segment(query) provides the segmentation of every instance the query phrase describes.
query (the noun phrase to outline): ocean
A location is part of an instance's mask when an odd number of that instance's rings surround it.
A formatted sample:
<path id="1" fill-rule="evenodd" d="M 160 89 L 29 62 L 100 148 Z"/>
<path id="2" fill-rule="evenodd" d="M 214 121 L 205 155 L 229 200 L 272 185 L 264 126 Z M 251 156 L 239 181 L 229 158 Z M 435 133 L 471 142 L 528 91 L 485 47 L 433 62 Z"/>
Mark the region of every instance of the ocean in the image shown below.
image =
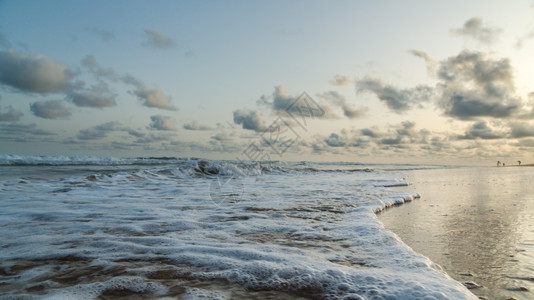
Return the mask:
<path id="1" fill-rule="evenodd" d="M 207 160 L 191 158 L 139 158 L 51 157 L 2 155 L 0 159 L 0 296 L 5 299 L 236 299 L 478 299 L 464 285 L 450 277 L 440 266 L 408 246 L 380 222 L 375 213 L 409 201 L 418 206 L 420 194 L 416 191 L 397 188 L 409 185 L 405 173 L 416 170 L 443 170 L 451 167 L 425 165 L 297 162 L 252 162 Z"/>

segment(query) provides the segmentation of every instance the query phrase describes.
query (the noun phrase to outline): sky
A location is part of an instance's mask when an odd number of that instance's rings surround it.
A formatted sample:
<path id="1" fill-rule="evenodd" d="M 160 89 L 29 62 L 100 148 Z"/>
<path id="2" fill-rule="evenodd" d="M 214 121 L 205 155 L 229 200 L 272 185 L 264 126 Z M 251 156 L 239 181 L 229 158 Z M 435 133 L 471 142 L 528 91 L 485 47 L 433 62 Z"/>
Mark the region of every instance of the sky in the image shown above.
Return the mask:
<path id="1" fill-rule="evenodd" d="M 512 164 L 534 162 L 534 1 L 203 1 L 54 1 L 0 0 L 0 154 L 137 157 L 145 156 L 199 157 L 212 159 L 345 161 L 356 162 L 495 164 L 498 160 Z"/>

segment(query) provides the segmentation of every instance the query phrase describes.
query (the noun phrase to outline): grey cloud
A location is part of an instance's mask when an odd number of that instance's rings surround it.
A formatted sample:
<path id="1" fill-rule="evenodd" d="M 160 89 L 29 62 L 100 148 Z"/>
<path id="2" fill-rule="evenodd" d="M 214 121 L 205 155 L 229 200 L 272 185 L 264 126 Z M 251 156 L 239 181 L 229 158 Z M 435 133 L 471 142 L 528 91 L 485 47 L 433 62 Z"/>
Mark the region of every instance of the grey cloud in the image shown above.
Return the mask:
<path id="1" fill-rule="evenodd" d="M 86 129 L 80 130 L 76 137 L 80 140 L 95 140 L 105 138 L 111 132 L 118 131 L 122 131 L 126 129 L 118 122 L 112 121 Z"/>
<path id="2" fill-rule="evenodd" d="M 514 122 L 510 124 L 511 131 L 511 135 L 514 139 L 515 138 L 534 137 L 534 127 L 532 124 L 523 122 Z"/>
<path id="3" fill-rule="evenodd" d="M 55 133 L 37 128 L 37 124 L 26 124 L 10 123 L 8 124 L 0 124 L 0 135 L 1 135 L 13 138 L 16 137 L 24 137 L 28 135 L 35 136 L 52 136 L 56 135 Z"/>
<path id="4" fill-rule="evenodd" d="M 30 109 L 33 113 L 36 116 L 47 119 L 67 119 L 72 113 L 63 105 L 63 101 L 57 100 L 51 100 L 49 101 L 41 101 L 30 104 Z"/>
<path id="5" fill-rule="evenodd" d="M 145 136 L 145 133 L 142 132 L 134 129 L 128 129 L 127 131 L 129 135 L 139 138 L 141 138 Z"/>
<path id="6" fill-rule="evenodd" d="M 335 133 L 331 133 L 329 136 L 324 139 L 324 141 L 328 146 L 333 147 L 344 147 L 347 145 L 345 141 L 339 135 Z"/>
<path id="7" fill-rule="evenodd" d="M 235 124 L 241 124 L 243 129 L 252 130 L 259 132 L 266 129 L 263 115 L 262 115 L 256 111 L 246 110 L 237 110 L 233 112 L 233 119 Z"/>
<path id="8" fill-rule="evenodd" d="M 229 134 L 222 132 L 224 133 L 218 133 L 213 136 L 209 137 L 212 139 L 218 141 L 229 141 L 234 140 L 233 136 Z"/>
<path id="9" fill-rule="evenodd" d="M 368 135 L 374 135 L 373 137 L 376 143 L 380 145 L 394 146 L 404 144 L 427 144 L 429 135 L 432 134 L 428 130 L 424 129 L 420 130 L 416 130 L 416 123 L 412 121 L 404 121 L 397 125 L 391 126 L 390 130 L 386 133 L 378 133 L 374 131 L 368 132 Z"/>
<path id="10" fill-rule="evenodd" d="M 9 110 L 7 112 L 3 113 L 0 111 L 0 122 L 15 122 L 20 120 L 20 119 L 23 115 L 23 113 L 10 107 L 9 106 Z"/>
<path id="11" fill-rule="evenodd" d="M 416 123 L 412 121 L 403 121 L 401 124 L 401 128 L 397 129 L 397 134 L 400 136 L 407 136 L 411 137 L 418 134 L 416 133 L 415 128 Z"/>
<path id="12" fill-rule="evenodd" d="M 244 145 L 242 145 L 234 141 L 234 138 L 230 135 L 224 132 L 223 133 L 219 133 L 211 137 L 209 144 L 212 151 L 225 152 L 236 152 L 241 151 L 244 149 Z"/>
<path id="13" fill-rule="evenodd" d="M 183 124 L 183 128 L 187 130 L 194 130 L 203 131 L 210 130 L 214 129 L 212 127 L 199 124 L 197 121 L 191 121 L 193 122 L 185 123 Z"/>
<path id="14" fill-rule="evenodd" d="M 341 107 L 343 111 L 344 115 L 350 119 L 355 119 L 363 117 L 366 115 L 369 109 L 367 107 L 355 108 L 346 104 L 343 104 Z"/>
<path id="15" fill-rule="evenodd" d="M 82 62 L 83 66 L 87 68 L 91 73 L 100 78 L 105 78 L 114 82 L 118 81 L 132 86 L 136 89 L 131 92 L 142 102 L 144 106 L 155 108 L 177 111 L 179 109 L 171 104 L 171 98 L 163 93 L 160 89 L 156 89 L 148 87 L 140 80 L 129 74 L 127 74 L 120 76 L 111 68 L 102 68 L 97 62 L 94 56 L 88 55 Z M 93 95 L 94 104 L 107 104 L 111 106 L 111 100 L 115 101 L 109 96 L 105 96 L 99 91 L 101 95 Z"/>
<path id="16" fill-rule="evenodd" d="M 513 70 L 509 59 L 493 60 L 484 53 L 469 50 L 465 50 L 456 56 L 451 57 L 441 63 L 438 75 L 440 79 L 450 82 L 461 80 L 467 80 L 472 81 L 485 88 L 488 92 L 493 90 L 497 93 L 498 89 L 494 85 L 498 83 L 509 85 L 513 85 Z"/>
<path id="17" fill-rule="evenodd" d="M 151 121 L 152 121 L 149 126 L 149 128 L 157 130 L 169 131 L 173 131 L 176 130 L 174 120 L 174 118 L 169 116 L 155 115 L 151 117 Z"/>
<path id="18" fill-rule="evenodd" d="M 267 106 L 274 114 L 287 116 L 287 112 L 293 116 L 319 118 L 338 118 L 329 105 L 323 101 L 324 102 L 318 102 L 305 93 L 298 96 L 291 96 L 286 93 L 285 88 L 281 85 L 275 87 L 275 89 L 271 97 L 262 96 L 257 102 L 260 105 Z"/>
<path id="19" fill-rule="evenodd" d="M 169 110 L 174 111 L 179 110 L 171 104 L 171 98 L 167 96 L 159 89 L 151 89 L 143 85 L 139 85 L 141 86 L 137 86 L 137 90 L 133 92 L 143 103 L 143 105 L 149 107 Z"/>
<path id="20" fill-rule="evenodd" d="M 492 139 L 499 139 L 505 137 L 505 134 L 501 133 L 497 133 L 494 129 L 490 127 L 486 121 L 478 121 L 471 126 L 465 133 L 465 135 L 457 137 L 460 139 L 483 139 L 487 140 Z"/>
<path id="21" fill-rule="evenodd" d="M 356 85 L 357 92 L 361 93 L 364 92 L 370 92 L 375 94 L 378 98 L 386 104 L 389 109 L 396 113 L 402 113 L 407 111 L 417 105 L 418 106 L 425 102 L 429 101 L 433 96 L 433 89 L 429 87 L 421 85 L 411 89 L 399 89 L 393 86 L 383 83 L 380 79 L 376 79 L 368 77 L 362 78 L 364 79 L 357 80 Z"/>
<path id="22" fill-rule="evenodd" d="M 169 141 L 169 133 L 163 134 L 159 134 L 151 133 L 147 135 L 139 138 L 135 141 L 135 143 L 140 144 L 150 144 L 158 142 L 164 142 Z"/>
<path id="23" fill-rule="evenodd" d="M 519 110 L 521 103 L 515 96 L 515 92 L 512 68 L 508 59 L 493 60 L 483 53 L 464 50 L 459 54 L 441 62 L 437 77 L 442 81 L 437 85 L 440 93 L 439 105 L 447 115 L 464 120 L 468 120 L 479 117 L 505 118 L 513 115 Z"/>
<path id="24" fill-rule="evenodd" d="M 397 145 L 402 144 L 403 140 L 403 137 L 401 136 L 396 136 L 398 137 L 384 138 L 379 141 L 380 144 L 385 145 Z"/>
<path id="25" fill-rule="evenodd" d="M 114 98 L 95 92 L 85 91 L 80 92 L 73 92 L 69 94 L 69 97 L 76 106 L 83 107 L 101 108 L 108 107 L 116 106 L 116 102 Z"/>
<path id="26" fill-rule="evenodd" d="M 83 66 L 88 69 L 91 73 L 98 77 L 104 77 L 108 79 L 113 81 L 117 81 L 119 78 L 114 69 L 110 68 L 104 68 L 100 66 L 93 55 L 87 55 L 82 61 L 82 66 Z"/>
<path id="27" fill-rule="evenodd" d="M 514 146 L 521 147 L 534 148 L 534 139 L 525 139 L 521 140 L 516 143 L 514 143 Z"/>
<path id="28" fill-rule="evenodd" d="M 417 57 L 422 58 L 425 62 L 427 73 L 429 76 L 434 77 L 435 75 L 438 64 L 439 63 L 428 54 L 426 52 L 414 49 L 413 49 L 408 51 L 408 52 Z"/>
<path id="29" fill-rule="evenodd" d="M 340 94 L 334 91 L 330 91 L 317 95 L 321 98 L 324 98 L 335 106 L 339 106 L 343 112 L 343 115 L 350 119 L 360 118 L 366 115 L 368 108 L 366 107 L 361 107 L 357 108 L 347 103 L 346 99 Z M 329 113 L 332 117 L 335 115 L 331 112 L 334 108 L 326 105 L 326 103 L 323 103 L 322 107 L 327 109 L 325 111 Z"/>
<path id="30" fill-rule="evenodd" d="M 480 43 L 489 44 L 493 43 L 498 37 L 502 30 L 495 28 L 491 28 L 484 26 L 481 18 L 477 17 L 473 17 L 465 22 L 462 28 L 451 29 L 450 34 L 458 36 L 463 36 L 467 37 L 472 38 Z"/>
<path id="31" fill-rule="evenodd" d="M 107 132 L 124 130 L 125 127 L 120 123 L 115 121 L 111 121 L 94 127 L 96 130 L 103 131 L 107 131 Z"/>
<path id="32" fill-rule="evenodd" d="M 113 32 L 107 30 L 96 28 L 87 29 L 100 37 L 103 41 L 108 42 L 109 42 L 115 39 L 115 36 Z"/>
<path id="33" fill-rule="evenodd" d="M 144 30 L 145 36 L 145 40 L 144 45 L 147 46 L 156 48 L 161 49 L 167 49 L 172 48 L 175 46 L 175 42 L 171 39 L 160 32 L 159 32 L 155 30 L 150 30 L 146 29 Z"/>
<path id="34" fill-rule="evenodd" d="M 365 129 L 361 129 L 360 132 L 362 135 L 374 138 L 377 138 L 383 135 L 378 129 L 374 128 L 363 128 Z"/>
<path id="35" fill-rule="evenodd" d="M 447 101 L 443 107 L 445 110 L 447 115 L 458 118 L 462 120 L 470 120 L 476 117 L 482 117 L 505 118 L 509 117 L 519 109 L 519 103 L 515 102 L 506 104 L 498 103 L 487 103 L 484 98 L 470 98 L 471 93 L 465 92 L 465 96 L 459 95 L 454 96 L 447 100 Z"/>
<path id="36" fill-rule="evenodd" d="M 353 81 L 353 80 L 350 76 L 342 75 L 338 75 L 340 74 L 336 75 L 335 75 L 333 79 L 328 82 L 331 84 L 337 86 L 345 86 L 350 85 Z"/>
<path id="37" fill-rule="evenodd" d="M 57 92 L 65 89 L 68 85 L 69 78 L 71 73 L 66 66 L 51 59 L 43 55 L 37 55 L 11 51 L 1 51 L 0 56 L 0 83 L 16 88 L 22 91 L 42 93 L 51 92 Z"/>

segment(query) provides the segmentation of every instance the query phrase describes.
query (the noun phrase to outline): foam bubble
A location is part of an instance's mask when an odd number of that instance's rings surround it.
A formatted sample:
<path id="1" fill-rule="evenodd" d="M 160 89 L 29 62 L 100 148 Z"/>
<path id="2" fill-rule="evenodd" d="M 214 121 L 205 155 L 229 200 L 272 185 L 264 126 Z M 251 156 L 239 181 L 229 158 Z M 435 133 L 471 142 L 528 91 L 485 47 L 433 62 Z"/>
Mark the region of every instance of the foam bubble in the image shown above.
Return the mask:
<path id="1" fill-rule="evenodd" d="M 332 171 L 327 165 L 274 165 L 268 173 L 262 164 L 242 164 L 229 162 L 190 160 L 176 166 L 75 177 L 20 181 L 14 180 L 0 181 L 3 210 L 0 221 L 0 276 L 8 296 L 36 295 L 40 297 L 93 299 L 100 296 L 137 295 L 149 297 L 180 297 L 235 298 L 242 294 L 280 290 L 280 297 L 329 298 L 411 298 L 415 295 L 428 299 L 474 299 L 473 295 L 424 256 L 415 253 L 390 232 L 386 231 L 373 212 L 387 207 L 416 199 L 418 194 L 388 189 L 384 186 L 402 183 L 402 173 L 379 171 L 370 172 Z M 218 175 L 221 179 L 239 175 L 245 189 L 237 200 L 214 201 L 210 196 L 210 185 Z M 221 282 L 241 289 L 222 289 L 209 287 Z M 353 170 L 355 165 L 345 165 L 346 170 Z"/>

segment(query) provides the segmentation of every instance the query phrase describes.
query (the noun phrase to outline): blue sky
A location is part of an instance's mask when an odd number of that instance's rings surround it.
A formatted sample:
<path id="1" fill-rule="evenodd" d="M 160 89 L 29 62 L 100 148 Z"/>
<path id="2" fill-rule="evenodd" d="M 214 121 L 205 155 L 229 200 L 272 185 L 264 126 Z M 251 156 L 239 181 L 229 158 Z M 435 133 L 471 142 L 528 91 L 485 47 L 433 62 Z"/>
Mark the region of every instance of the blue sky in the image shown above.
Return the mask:
<path id="1" fill-rule="evenodd" d="M 42 155 L 141 156 L 165 156 L 250 159 L 252 149 L 259 155 L 277 160 L 333 160 L 375 162 L 417 162 L 492 163 L 496 160 L 533 162 L 534 132 L 534 67 L 534 7 L 531 1 L 157 1 L 0 1 L 0 154 Z M 308 118 L 304 128 L 286 110 L 305 91 L 322 112 L 319 116 L 299 111 L 299 118 Z"/>

